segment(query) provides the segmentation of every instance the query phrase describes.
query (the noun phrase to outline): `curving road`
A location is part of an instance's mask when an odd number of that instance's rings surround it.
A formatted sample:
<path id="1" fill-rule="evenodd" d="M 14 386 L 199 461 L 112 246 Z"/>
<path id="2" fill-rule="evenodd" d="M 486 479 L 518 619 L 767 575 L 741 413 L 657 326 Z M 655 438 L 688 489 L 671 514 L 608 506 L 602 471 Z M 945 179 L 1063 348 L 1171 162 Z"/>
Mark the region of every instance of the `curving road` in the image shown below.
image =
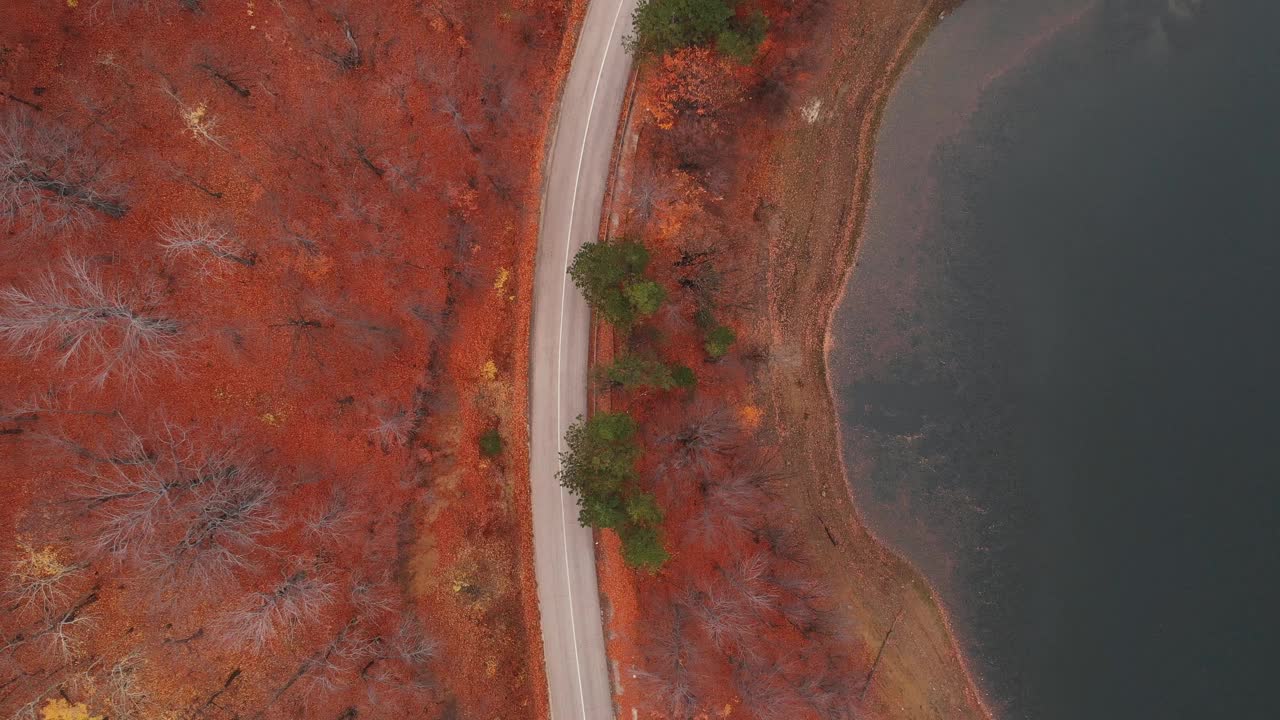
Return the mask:
<path id="1" fill-rule="evenodd" d="M 567 279 L 567 265 L 582 242 L 596 239 L 615 135 L 632 60 L 620 41 L 630 28 L 630 16 L 637 0 L 590 0 L 566 84 L 547 168 L 536 262 L 531 345 L 531 470 L 535 568 L 552 720 L 604 720 L 614 717 L 591 530 L 578 526 L 576 499 L 560 487 L 556 478 L 564 431 L 586 408 L 589 313 L 583 298 Z"/>

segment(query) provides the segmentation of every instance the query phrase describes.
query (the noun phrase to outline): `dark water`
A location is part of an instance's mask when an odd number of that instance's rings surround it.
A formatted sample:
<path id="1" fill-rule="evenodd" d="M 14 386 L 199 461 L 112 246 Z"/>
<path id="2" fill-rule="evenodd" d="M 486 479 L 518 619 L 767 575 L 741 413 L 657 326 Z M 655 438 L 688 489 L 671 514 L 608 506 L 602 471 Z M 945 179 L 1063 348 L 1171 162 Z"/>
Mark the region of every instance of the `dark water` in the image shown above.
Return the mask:
<path id="1" fill-rule="evenodd" d="M 854 490 L 872 528 L 929 574 L 945 600 L 985 692 L 1003 718 L 1100 720 L 1280 718 L 1280 176 L 1280 0 L 971 0 L 931 36 L 893 96 L 878 143 L 871 213 L 847 296 L 837 314 L 831 365 Z"/>

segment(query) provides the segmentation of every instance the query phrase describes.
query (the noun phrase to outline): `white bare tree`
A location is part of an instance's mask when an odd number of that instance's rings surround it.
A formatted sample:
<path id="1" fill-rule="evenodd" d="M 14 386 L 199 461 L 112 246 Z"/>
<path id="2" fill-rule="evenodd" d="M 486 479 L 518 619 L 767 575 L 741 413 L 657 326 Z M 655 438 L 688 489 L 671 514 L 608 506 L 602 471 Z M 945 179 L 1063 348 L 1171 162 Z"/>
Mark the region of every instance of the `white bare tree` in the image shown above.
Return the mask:
<path id="1" fill-rule="evenodd" d="M 176 523 L 176 540 L 171 536 L 153 545 L 143 567 L 159 587 L 190 587 L 197 590 L 207 590 L 227 581 L 233 570 L 251 567 L 253 552 L 263 548 L 264 536 L 280 528 L 274 505 L 274 483 L 249 466 L 234 466 L 227 472 L 213 475 L 197 485 L 181 522 Z"/>
<path id="2" fill-rule="evenodd" d="M 740 651 L 750 648 L 746 640 L 752 636 L 756 622 L 740 601 L 733 597 L 721 583 L 711 583 L 703 590 L 695 590 L 686 594 L 686 604 L 707 635 L 722 653 L 736 648 Z"/>
<path id="3" fill-rule="evenodd" d="M 284 578 L 269 590 L 251 593 L 240 606 L 223 615 L 217 622 L 217 628 L 224 641 L 235 648 L 247 648 L 258 654 L 276 638 L 289 634 L 301 626 L 315 623 L 323 610 L 333 601 L 333 584 L 315 574 L 300 570 Z"/>
<path id="4" fill-rule="evenodd" d="M 633 674 L 656 700 L 660 708 L 673 720 L 690 720 L 700 706 L 700 695 L 697 689 L 697 682 L 704 669 L 702 664 L 707 659 L 694 643 L 690 633 L 688 612 L 683 604 L 673 603 L 669 606 L 670 615 L 657 622 L 642 649 L 646 667 L 633 669 Z"/>
<path id="5" fill-rule="evenodd" d="M 760 617 L 771 611 L 776 610 L 781 598 L 781 594 L 771 581 L 770 560 L 764 552 L 758 552 L 737 559 L 721 569 L 720 575 L 742 605 L 752 613 Z"/>
<path id="6" fill-rule="evenodd" d="M 182 258 L 190 260 L 198 273 L 203 276 L 213 276 L 233 265 L 252 267 L 256 264 L 256 258 L 230 230 L 208 218 L 174 217 L 158 229 L 159 243 L 166 257 L 172 259 Z"/>
<path id="7" fill-rule="evenodd" d="M 403 409 L 398 409 L 393 412 L 377 417 L 374 425 L 367 430 L 369 437 L 378 442 L 383 452 L 388 454 L 395 448 L 403 447 L 408 441 L 413 429 L 414 421 L 413 415 Z"/>
<path id="8" fill-rule="evenodd" d="M 131 292 L 119 284 L 106 281 L 84 259 L 67 256 L 60 272 L 49 270 L 27 288 L 10 287 L 0 291 L 0 337 L 19 353 L 32 356 L 53 352 L 60 367 L 80 362 L 89 365 L 92 384 L 99 387 L 116 376 L 131 385 L 148 378 L 158 366 L 173 366 L 179 357 L 175 345 L 182 326 L 177 321 L 156 313 L 158 297 L 151 291 Z"/>
<path id="9" fill-rule="evenodd" d="M 280 527 L 274 505 L 275 484 L 241 456 L 222 447 L 211 448 L 193 441 L 183 429 L 166 423 L 147 440 L 133 433 L 125 442 L 131 447 L 126 456 L 143 458 L 136 463 L 94 462 L 74 489 L 74 501 L 88 515 L 92 549 L 129 564 L 140 566 L 157 580 L 158 587 L 173 588 L 175 583 L 193 582 L 205 588 L 225 579 L 230 571 L 248 565 L 254 552 L 262 547 L 265 536 Z"/>
<path id="10" fill-rule="evenodd" d="M 705 474 L 710 473 L 715 462 L 727 458 L 732 450 L 736 426 L 726 409 L 716 407 L 689 417 L 673 431 L 658 438 L 658 442 L 670 449 L 663 463 L 664 468 L 678 471 L 697 470 Z"/>
<path id="11" fill-rule="evenodd" d="M 309 539 L 318 542 L 335 542 L 341 540 L 345 533 L 349 529 L 354 514 L 349 504 L 346 494 L 338 489 L 329 499 L 327 503 L 304 520 L 303 531 Z"/>
<path id="12" fill-rule="evenodd" d="M 193 443 L 187 432 L 173 424 L 164 423 L 149 441 L 130 430 L 125 437 L 122 450 L 114 453 L 113 457 L 137 459 L 130 462 L 97 462 L 88 467 L 73 489 L 74 498 L 91 516 L 93 533 L 91 547 L 93 551 L 123 561 L 138 561 L 166 527 L 179 521 L 196 488 L 214 477 L 237 472 L 232 459 L 226 452 L 210 452 Z"/>
<path id="13" fill-rule="evenodd" d="M 40 617 L 48 617 L 68 600 L 70 588 L 85 569 L 85 564 L 68 561 L 66 551 L 51 546 L 37 547 L 20 542 L 18 555 L 11 561 L 5 595 L 8 606 L 6 610 L 15 614 L 34 613 Z"/>
<path id="14" fill-rule="evenodd" d="M 110 717 L 116 720 L 133 720 L 148 717 L 148 707 L 150 695 L 139 676 L 144 664 L 141 652 L 135 649 L 119 659 L 112 665 L 100 689 L 105 705 L 111 709 Z"/>
<path id="15" fill-rule="evenodd" d="M 121 184 L 115 181 L 109 167 L 93 156 L 80 137 L 58 124 L 42 120 L 25 109 L 16 107 L 0 116 L 0 229 L 16 229 L 22 235 L 47 235 L 66 230 L 88 228 L 101 216 L 120 218 L 127 212 Z"/>

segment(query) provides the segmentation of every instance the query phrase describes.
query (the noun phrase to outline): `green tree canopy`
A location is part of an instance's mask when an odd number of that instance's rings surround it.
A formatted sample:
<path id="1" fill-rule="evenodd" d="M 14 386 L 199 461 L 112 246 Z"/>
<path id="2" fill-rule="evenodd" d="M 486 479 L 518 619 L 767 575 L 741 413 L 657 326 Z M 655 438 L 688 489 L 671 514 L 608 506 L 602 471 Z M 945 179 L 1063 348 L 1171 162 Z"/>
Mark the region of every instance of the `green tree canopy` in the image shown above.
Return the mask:
<path id="1" fill-rule="evenodd" d="M 624 293 L 628 300 L 634 315 L 638 317 L 647 317 L 653 315 L 667 298 L 667 293 L 662 286 L 651 280 L 641 280 L 628 285 L 624 288 Z"/>
<path id="2" fill-rule="evenodd" d="M 491 428 L 481 435 L 479 439 L 479 445 L 481 453 L 486 457 L 495 457 L 501 453 L 503 449 L 503 442 L 498 430 Z"/>
<path id="3" fill-rule="evenodd" d="M 742 64 L 749 64 L 755 57 L 757 52 L 767 33 L 768 21 L 764 13 L 757 9 L 746 22 L 737 27 L 733 27 L 723 30 L 717 35 L 716 42 L 717 50 L 722 54 L 733 59 Z"/>
<path id="4" fill-rule="evenodd" d="M 580 509 L 579 522 L 590 527 L 614 529 L 624 544 L 624 555 L 633 566 L 656 570 L 666 558 L 658 529 L 663 519 L 663 513 L 655 498 L 640 488 L 634 466 L 641 452 L 637 439 L 638 426 L 627 412 L 596 414 L 584 422 L 581 418 L 570 427 L 566 435 L 567 450 L 561 454 L 560 482 L 577 496 Z"/>
<path id="5" fill-rule="evenodd" d="M 671 376 L 674 383 L 677 387 L 684 388 L 693 388 L 696 384 L 696 376 L 693 370 L 685 365 L 678 364 L 671 367 Z"/>
<path id="6" fill-rule="evenodd" d="M 646 387 L 662 390 L 672 389 L 676 385 L 670 368 L 660 361 L 631 354 L 618 356 L 609 366 L 599 371 L 600 377 L 609 382 L 627 389 Z"/>
<path id="7" fill-rule="evenodd" d="M 664 548 L 661 531 L 656 527 L 628 525 L 619 530 L 624 560 L 629 566 L 655 572 L 663 566 L 669 558 L 669 554 Z"/>
<path id="8" fill-rule="evenodd" d="M 662 54 L 676 49 L 714 42 L 718 50 L 727 56 L 744 63 L 751 61 L 767 30 L 767 18 L 758 9 L 744 20 L 738 18 L 735 12 L 740 0 L 641 0 L 632 15 L 633 33 L 628 39 L 629 47 L 638 52 L 648 54 Z"/>
<path id="9" fill-rule="evenodd" d="M 706 332 L 704 346 L 705 351 L 713 358 L 719 358 L 725 355 L 736 340 L 736 335 L 732 329 L 726 326 L 717 324 Z"/>
<path id="10" fill-rule="evenodd" d="M 600 303 L 606 293 L 642 275 L 649 263 L 649 253 L 643 245 L 632 240 L 623 239 L 610 242 L 585 242 L 577 252 L 569 269 L 570 276 L 592 306 Z"/>
<path id="11" fill-rule="evenodd" d="M 643 52 L 664 53 L 678 48 L 707 43 L 728 27 L 734 8 L 725 0 L 641 0 L 633 13 L 633 47 Z"/>
<path id="12" fill-rule="evenodd" d="M 666 298 L 666 291 L 655 282 L 642 277 L 649 263 L 649 253 L 643 245 L 634 241 L 624 239 L 615 241 L 583 243 L 569 268 L 569 274 L 592 308 L 615 326 L 628 326 L 638 318 L 652 315 Z"/>

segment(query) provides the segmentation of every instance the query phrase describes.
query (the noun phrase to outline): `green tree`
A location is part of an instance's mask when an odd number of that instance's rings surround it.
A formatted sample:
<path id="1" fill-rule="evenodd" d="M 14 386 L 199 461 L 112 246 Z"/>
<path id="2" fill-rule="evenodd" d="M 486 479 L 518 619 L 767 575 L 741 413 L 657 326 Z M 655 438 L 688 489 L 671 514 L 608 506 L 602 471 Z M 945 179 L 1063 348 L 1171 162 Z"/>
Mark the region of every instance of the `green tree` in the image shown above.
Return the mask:
<path id="1" fill-rule="evenodd" d="M 732 27 L 721 31 L 716 38 L 716 48 L 722 54 L 733 59 L 742 64 L 748 64 L 754 59 L 757 52 L 766 35 L 768 27 L 768 19 L 758 8 L 746 22 L 737 27 Z"/>
<path id="2" fill-rule="evenodd" d="M 639 52 L 661 54 L 679 48 L 702 44 L 712 40 L 727 27 L 733 15 L 733 7 L 725 0 L 641 0 L 633 12 L 633 35 L 629 40 L 630 46 Z"/>
<path id="3" fill-rule="evenodd" d="M 580 523 L 587 526 L 614 529 L 624 544 L 624 555 L 633 566 L 655 570 L 666 560 L 659 530 L 664 515 L 654 496 L 640 489 L 635 470 L 635 464 L 641 453 L 637 438 L 638 426 L 626 412 L 596 414 L 584 422 L 581 418 L 570 427 L 566 435 L 567 450 L 561 454 L 560 483 L 578 497 Z"/>
<path id="4" fill-rule="evenodd" d="M 503 449 L 503 441 L 497 429 L 490 429 L 481 435 L 478 442 L 481 453 L 486 457 L 495 457 L 501 453 Z"/>
<path id="5" fill-rule="evenodd" d="M 624 289 L 624 293 L 636 317 L 647 317 L 653 315 L 667 298 L 667 293 L 662 286 L 651 280 L 643 280 L 627 285 Z"/>
<path id="6" fill-rule="evenodd" d="M 629 354 L 618 357 L 607 367 L 600 370 L 600 376 L 609 382 L 626 389 L 634 389 L 640 387 L 648 387 L 667 391 L 677 385 L 671 368 L 660 361 Z"/>
<path id="7" fill-rule="evenodd" d="M 629 566 L 655 572 L 663 566 L 670 557 L 664 547 L 660 528 L 632 525 L 628 525 L 619 530 L 624 560 Z"/>
<path id="8" fill-rule="evenodd" d="M 704 346 L 705 351 L 713 358 L 719 358 L 725 355 L 736 340 L 736 335 L 732 329 L 726 326 L 717 324 L 706 332 Z"/>
<path id="9" fill-rule="evenodd" d="M 692 388 L 696 385 L 696 375 L 692 369 L 683 365 L 678 364 L 670 367 L 671 377 L 676 387 L 685 388 L 685 389 Z"/>
<path id="10" fill-rule="evenodd" d="M 629 326 L 638 318 L 652 315 L 666 298 L 666 292 L 660 285 L 642 276 L 649 263 L 649 253 L 642 244 L 626 239 L 616 241 L 583 243 L 568 270 L 575 284 L 583 293 L 589 305 L 613 325 L 622 327 Z"/>
<path id="11" fill-rule="evenodd" d="M 581 246 L 569 268 L 569 273 L 575 284 L 583 293 L 589 303 L 593 305 L 601 304 L 607 294 L 620 288 L 623 283 L 631 281 L 643 274 L 649 264 L 649 253 L 643 245 L 635 241 L 623 239 L 610 242 L 588 242 Z"/>
<path id="12" fill-rule="evenodd" d="M 740 0 L 641 0 L 632 15 L 633 33 L 628 39 L 628 48 L 643 54 L 662 54 L 681 48 L 714 43 L 719 52 L 742 63 L 749 63 L 754 57 L 767 32 L 768 20 L 758 8 L 744 20 L 739 19 L 734 12 Z"/>

